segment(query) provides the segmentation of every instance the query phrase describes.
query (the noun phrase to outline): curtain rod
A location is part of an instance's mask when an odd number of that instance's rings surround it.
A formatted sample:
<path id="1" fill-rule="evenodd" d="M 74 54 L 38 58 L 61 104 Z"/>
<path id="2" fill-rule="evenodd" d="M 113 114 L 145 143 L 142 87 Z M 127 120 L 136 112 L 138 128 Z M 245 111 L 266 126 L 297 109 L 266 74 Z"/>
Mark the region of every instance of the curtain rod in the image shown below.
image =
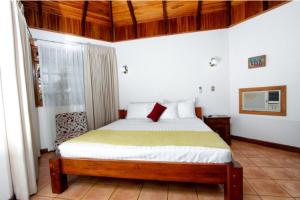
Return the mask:
<path id="1" fill-rule="evenodd" d="M 60 44 L 64 44 L 77 45 L 75 44 L 79 45 L 77 44 L 82 45 L 93 45 L 102 47 L 107 48 L 113 48 L 114 50 L 114 47 L 101 45 L 97 44 L 93 44 L 89 42 L 83 43 L 85 42 L 77 42 L 69 41 L 65 42 L 57 41 L 50 41 L 52 40 L 43 39 L 33 38 L 34 41 L 43 41 L 53 43 Z"/>
<path id="2" fill-rule="evenodd" d="M 68 41 L 67 42 L 55 41 L 44 39 L 33 38 L 35 42 L 36 41 L 42 41 L 54 43 L 65 44 L 77 44 L 84 45 L 89 43 L 78 42 Z"/>

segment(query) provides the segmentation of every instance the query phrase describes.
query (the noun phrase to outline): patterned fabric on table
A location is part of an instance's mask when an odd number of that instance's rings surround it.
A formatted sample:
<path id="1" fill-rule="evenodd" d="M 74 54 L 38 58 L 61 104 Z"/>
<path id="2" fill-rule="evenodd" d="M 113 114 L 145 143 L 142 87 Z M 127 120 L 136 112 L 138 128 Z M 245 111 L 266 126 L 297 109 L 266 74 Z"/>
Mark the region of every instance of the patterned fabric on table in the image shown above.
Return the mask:
<path id="1" fill-rule="evenodd" d="M 55 147 L 57 154 L 58 152 L 58 146 L 69 139 L 80 136 L 88 131 L 87 121 L 87 117 L 85 112 L 73 112 L 71 113 L 65 113 L 57 114 L 56 117 L 56 132 Z"/>

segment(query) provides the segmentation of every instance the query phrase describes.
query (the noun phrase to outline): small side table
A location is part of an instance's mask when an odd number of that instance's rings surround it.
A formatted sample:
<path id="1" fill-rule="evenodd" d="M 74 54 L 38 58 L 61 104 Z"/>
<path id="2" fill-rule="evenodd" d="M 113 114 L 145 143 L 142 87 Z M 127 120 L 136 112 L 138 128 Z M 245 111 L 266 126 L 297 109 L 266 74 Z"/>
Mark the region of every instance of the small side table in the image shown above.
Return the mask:
<path id="1" fill-rule="evenodd" d="M 219 134 L 226 143 L 230 145 L 231 144 L 230 135 L 230 116 L 222 115 L 207 115 L 209 116 L 204 116 L 204 122 L 214 131 Z"/>

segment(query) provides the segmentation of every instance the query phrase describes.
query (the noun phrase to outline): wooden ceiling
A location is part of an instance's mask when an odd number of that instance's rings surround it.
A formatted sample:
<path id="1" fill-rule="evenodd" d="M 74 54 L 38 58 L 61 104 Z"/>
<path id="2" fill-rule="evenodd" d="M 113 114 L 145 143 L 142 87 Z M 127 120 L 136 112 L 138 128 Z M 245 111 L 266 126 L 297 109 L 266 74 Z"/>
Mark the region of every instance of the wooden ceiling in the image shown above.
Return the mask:
<path id="1" fill-rule="evenodd" d="M 118 41 L 157 36 L 188 32 L 226 28 L 250 18 L 271 9 L 286 3 L 288 1 L 190 1 L 180 0 L 174 1 L 159 1 L 155 0 L 149 1 L 130 0 L 126 1 L 51 1 L 22 1 L 27 22 L 30 27 L 71 34 L 108 41 Z"/>

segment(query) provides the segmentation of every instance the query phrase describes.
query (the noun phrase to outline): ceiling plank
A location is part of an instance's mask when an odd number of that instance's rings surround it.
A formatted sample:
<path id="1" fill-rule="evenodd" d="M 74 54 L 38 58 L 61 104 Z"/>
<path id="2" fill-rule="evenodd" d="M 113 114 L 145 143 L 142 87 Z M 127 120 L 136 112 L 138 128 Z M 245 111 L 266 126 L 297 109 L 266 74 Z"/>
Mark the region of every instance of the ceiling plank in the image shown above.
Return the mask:
<path id="1" fill-rule="evenodd" d="M 226 7 L 228 19 L 227 20 L 227 26 L 229 27 L 231 24 L 232 19 L 231 10 L 231 1 L 226 1 L 226 5 L 227 9 Z"/>
<path id="2" fill-rule="evenodd" d="M 86 19 L 88 7 L 88 1 L 85 1 L 84 3 L 82 17 L 82 21 L 81 19 L 82 25 L 82 34 L 80 35 L 85 36 L 86 28 Z"/>
<path id="3" fill-rule="evenodd" d="M 43 14 L 42 5 L 42 1 L 38 1 L 37 4 L 38 2 L 38 10 L 39 24 L 39 28 L 43 28 L 43 16 L 42 12 Z"/>
<path id="4" fill-rule="evenodd" d="M 164 29 L 166 34 L 169 32 L 168 29 L 169 24 L 168 26 L 168 20 L 167 5 L 167 1 L 163 0 L 162 0 L 163 13 L 164 25 Z"/>
<path id="5" fill-rule="evenodd" d="M 201 22 L 202 8 L 202 1 L 198 1 L 197 14 L 197 18 L 196 19 L 197 27 L 196 25 L 198 31 L 199 30 L 201 29 Z"/>
<path id="6" fill-rule="evenodd" d="M 268 0 L 263 0 L 263 9 L 264 11 L 269 9 L 269 4 Z"/>
<path id="7" fill-rule="evenodd" d="M 135 36 L 137 39 L 138 34 L 137 33 L 137 22 L 134 11 L 131 0 L 127 0 L 127 2 L 130 13 L 132 20 L 132 21 L 134 28 Z"/>
<path id="8" fill-rule="evenodd" d="M 113 1 L 109 1 L 109 12 L 110 24 L 110 28 L 111 40 L 114 41 L 115 39 L 115 31 L 113 17 L 112 2 Z"/>

